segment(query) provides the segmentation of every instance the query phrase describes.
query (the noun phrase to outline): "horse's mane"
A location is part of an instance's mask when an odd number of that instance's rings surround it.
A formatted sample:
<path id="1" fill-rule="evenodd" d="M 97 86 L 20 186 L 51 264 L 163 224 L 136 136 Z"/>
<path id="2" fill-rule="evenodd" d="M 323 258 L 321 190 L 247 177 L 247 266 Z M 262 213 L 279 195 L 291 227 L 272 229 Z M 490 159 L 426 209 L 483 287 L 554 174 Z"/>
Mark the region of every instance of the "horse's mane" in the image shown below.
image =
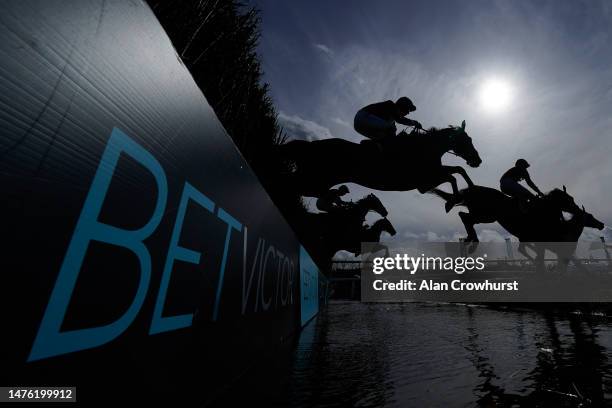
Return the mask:
<path id="1" fill-rule="evenodd" d="M 544 194 L 546 196 L 552 196 L 556 194 L 562 193 L 562 190 L 558 188 L 555 188 L 551 190 Z"/>
<path id="2" fill-rule="evenodd" d="M 426 130 L 426 132 L 431 133 L 447 131 L 452 130 L 457 130 L 457 127 L 452 125 L 448 125 L 448 127 L 444 128 L 440 128 L 433 126 Z"/>
<path id="3" fill-rule="evenodd" d="M 416 133 L 418 135 L 425 135 L 429 134 L 430 136 L 433 135 L 443 135 L 451 131 L 456 131 L 458 128 L 455 126 L 449 125 L 448 127 L 444 128 L 440 128 L 433 126 L 427 129 L 423 129 L 423 133 Z M 415 133 L 412 133 L 406 132 L 407 131 L 403 130 L 397 135 L 411 135 Z"/>
<path id="4" fill-rule="evenodd" d="M 543 198 L 547 200 L 555 200 L 553 199 L 558 198 L 561 196 L 565 194 L 562 190 L 558 188 L 555 188 L 543 194 L 544 197 Z"/>
<path id="5" fill-rule="evenodd" d="M 368 194 L 357 200 L 356 199 L 356 203 L 362 203 L 373 199 L 377 199 L 380 201 L 377 196 L 373 193 L 370 193 Z"/>
<path id="6" fill-rule="evenodd" d="M 546 207 L 551 205 L 556 202 L 564 202 L 564 196 L 569 196 L 566 192 L 558 188 L 554 188 L 543 195 L 543 198 L 535 202 L 536 205 Z"/>

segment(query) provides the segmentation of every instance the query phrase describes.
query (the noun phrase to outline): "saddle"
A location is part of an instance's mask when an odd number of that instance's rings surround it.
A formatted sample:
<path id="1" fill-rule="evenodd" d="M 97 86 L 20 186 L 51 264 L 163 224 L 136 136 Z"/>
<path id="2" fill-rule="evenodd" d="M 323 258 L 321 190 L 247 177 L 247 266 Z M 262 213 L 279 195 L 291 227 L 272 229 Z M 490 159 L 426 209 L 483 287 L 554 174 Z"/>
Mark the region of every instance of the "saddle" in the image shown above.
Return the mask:
<path id="1" fill-rule="evenodd" d="M 376 141 L 369 139 L 365 139 L 361 141 L 360 140 L 360 145 L 367 149 L 371 150 L 380 154 L 384 154 L 385 147 L 382 141 Z"/>
<path id="2" fill-rule="evenodd" d="M 537 196 L 527 201 L 510 196 L 504 193 L 507 196 L 511 199 L 523 214 L 534 214 L 538 212 L 542 212 L 544 209 L 541 204 L 542 204 L 541 199 Z"/>
<path id="3" fill-rule="evenodd" d="M 395 156 L 399 156 L 404 149 L 398 148 L 401 142 L 400 138 L 403 136 L 398 135 L 396 136 L 389 136 L 378 140 L 366 139 L 360 141 L 360 145 L 372 151 L 372 153 L 376 153 L 384 157 L 393 159 Z"/>

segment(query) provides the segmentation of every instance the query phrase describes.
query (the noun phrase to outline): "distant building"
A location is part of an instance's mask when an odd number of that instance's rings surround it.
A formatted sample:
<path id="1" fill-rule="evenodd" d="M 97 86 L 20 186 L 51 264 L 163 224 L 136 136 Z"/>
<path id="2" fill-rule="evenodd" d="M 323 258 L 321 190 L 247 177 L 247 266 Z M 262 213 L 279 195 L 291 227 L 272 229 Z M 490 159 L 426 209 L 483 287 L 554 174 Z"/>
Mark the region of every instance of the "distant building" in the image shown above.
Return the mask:
<path id="1" fill-rule="evenodd" d="M 512 245 L 509 237 L 507 238 L 505 238 L 506 248 L 506 255 L 508 260 L 514 260 L 514 257 Z"/>
<path id="2" fill-rule="evenodd" d="M 606 244 L 605 239 L 602 235 L 600 238 L 600 239 L 602 243 L 603 248 L 605 252 L 608 263 L 612 262 L 611 261 L 610 253 L 609 252 L 608 247 Z"/>

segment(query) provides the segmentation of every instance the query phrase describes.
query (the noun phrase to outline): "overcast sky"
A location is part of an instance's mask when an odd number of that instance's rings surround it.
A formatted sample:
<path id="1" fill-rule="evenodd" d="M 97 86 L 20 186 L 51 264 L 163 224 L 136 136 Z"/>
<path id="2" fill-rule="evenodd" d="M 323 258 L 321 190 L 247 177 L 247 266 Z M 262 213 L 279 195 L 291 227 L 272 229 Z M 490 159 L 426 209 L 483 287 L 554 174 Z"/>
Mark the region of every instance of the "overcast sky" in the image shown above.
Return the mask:
<path id="1" fill-rule="evenodd" d="M 407 95 L 414 101 L 418 110 L 409 116 L 428 126 L 458 125 L 465 118 L 468 131 L 484 163 L 474 170 L 463 163 L 475 183 L 499 188 L 499 176 L 521 156 L 529 161 L 532 178 L 543 192 L 565 184 L 576 200 L 607 225 L 612 225 L 612 3 L 608 1 L 422 1 L 295 1 L 259 0 L 252 3 L 262 10 L 262 37 L 259 49 L 265 73 L 277 110 L 289 136 L 307 139 L 337 137 L 358 141 L 362 137 L 352 129 L 353 116 L 358 109 L 370 103 Z M 390 212 L 389 218 L 402 236 L 423 236 L 432 239 L 455 239 L 466 234 L 455 210 L 445 215 L 442 200 L 412 192 L 377 192 Z M 482 97 L 483 87 L 492 80 L 505 85 L 507 105 L 494 111 Z M 497 224 L 476 227 L 482 240 L 499 239 L 508 235 Z M 369 191 L 350 184 L 354 199 Z M 447 154 L 443 159 L 446 164 L 461 163 Z M 612 241 L 612 231 L 608 228 L 605 235 Z"/>

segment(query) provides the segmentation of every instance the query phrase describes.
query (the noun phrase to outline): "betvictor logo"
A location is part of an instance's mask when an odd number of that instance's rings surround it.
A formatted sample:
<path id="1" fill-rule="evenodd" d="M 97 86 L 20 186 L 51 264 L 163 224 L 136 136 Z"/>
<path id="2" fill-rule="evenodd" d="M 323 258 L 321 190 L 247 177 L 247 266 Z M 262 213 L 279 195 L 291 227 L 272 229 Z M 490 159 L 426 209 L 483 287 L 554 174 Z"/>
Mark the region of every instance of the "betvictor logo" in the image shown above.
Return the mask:
<path id="1" fill-rule="evenodd" d="M 30 353 L 28 361 L 32 361 L 99 346 L 114 340 L 130 326 L 139 312 L 150 288 L 152 269 L 152 258 L 144 241 L 153 234 L 163 218 L 168 197 L 168 181 L 161 164 L 145 149 L 118 129 L 114 129 L 99 164 L 75 228 Z M 242 256 L 242 314 L 269 311 L 294 304 L 293 284 L 296 268 L 293 260 L 288 257 L 263 238 L 257 238 L 257 246 L 249 266 L 247 260 L 247 242 L 248 228 L 203 193 L 186 181 L 183 188 L 162 272 L 149 331 L 150 335 L 192 326 L 193 313 L 173 316 L 162 316 L 167 293 L 175 262 L 199 264 L 202 254 L 189 248 L 181 246 L 179 242 L 189 201 L 200 206 L 226 225 L 223 250 L 211 319 L 217 321 L 228 256 Z M 107 325 L 74 330 L 60 331 L 78 277 L 90 245 L 94 240 L 132 251 L 139 261 L 139 283 L 130 305 L 120 318 Z M 153 213 L 145 225 L 135 230 L 122 229 L 99 221 L 100 214 L 120 157 L 123 153 L 143 166 L 153 175 L 158 193 Z M 230 254 L 230 240 L 239 239 L 241 234 L 244 243 L 242 253 Z M 266 278 L 274 280 L 274 285 L 265 285 Z M 275 288 L 265 291 L 266 286 Z"/>

